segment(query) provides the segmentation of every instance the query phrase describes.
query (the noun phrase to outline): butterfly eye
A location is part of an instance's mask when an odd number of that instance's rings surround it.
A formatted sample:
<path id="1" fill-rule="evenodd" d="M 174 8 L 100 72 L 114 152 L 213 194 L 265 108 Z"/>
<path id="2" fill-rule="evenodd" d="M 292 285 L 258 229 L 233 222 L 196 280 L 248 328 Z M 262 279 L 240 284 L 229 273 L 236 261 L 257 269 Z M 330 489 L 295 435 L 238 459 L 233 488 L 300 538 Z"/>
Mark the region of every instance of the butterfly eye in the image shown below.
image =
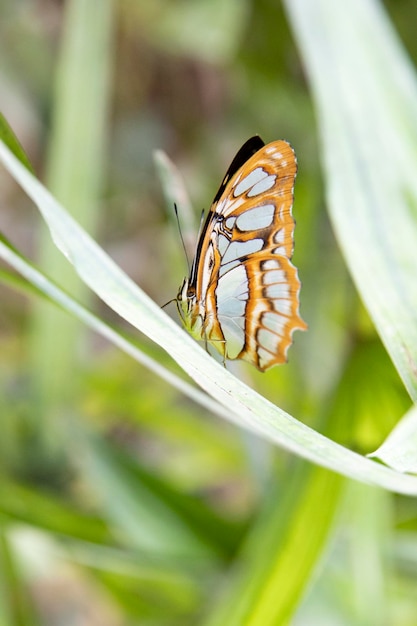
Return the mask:
<path id="1" fill-rule="evenodd" d="M 189 279 L 185 278 L 180 287 L 176 298 L 177 302 L 182 302 L 183 300 L 187 300 L 188 296 L 188 280 Z"/>

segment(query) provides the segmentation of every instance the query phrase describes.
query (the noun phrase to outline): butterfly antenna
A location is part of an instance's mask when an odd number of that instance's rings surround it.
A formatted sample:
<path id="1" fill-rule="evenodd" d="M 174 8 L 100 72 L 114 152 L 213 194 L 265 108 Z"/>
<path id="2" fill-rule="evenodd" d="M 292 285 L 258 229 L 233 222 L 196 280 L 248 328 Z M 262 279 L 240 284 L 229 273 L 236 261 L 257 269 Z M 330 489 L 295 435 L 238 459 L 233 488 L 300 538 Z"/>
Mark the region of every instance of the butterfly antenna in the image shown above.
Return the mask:
<path id="1" fill-rule="evenodd" d="M 174 299 L 171 299 L 160 307 L 162 309 L 166 308 L 165 307 L 173 302 L 177 302 L 177 298 L 172 298 Z"/>
<path id="2" fill-rule="evenodd" d="M 190 273 L 191 269 L 187 251 L 182 233 L 179 217 L 178 210 L 176 203 L 174 203 L 174 209 L 176 217 L 177 224 L 180 237 L 186 260 L 188 269 L 188 273 Z"/>

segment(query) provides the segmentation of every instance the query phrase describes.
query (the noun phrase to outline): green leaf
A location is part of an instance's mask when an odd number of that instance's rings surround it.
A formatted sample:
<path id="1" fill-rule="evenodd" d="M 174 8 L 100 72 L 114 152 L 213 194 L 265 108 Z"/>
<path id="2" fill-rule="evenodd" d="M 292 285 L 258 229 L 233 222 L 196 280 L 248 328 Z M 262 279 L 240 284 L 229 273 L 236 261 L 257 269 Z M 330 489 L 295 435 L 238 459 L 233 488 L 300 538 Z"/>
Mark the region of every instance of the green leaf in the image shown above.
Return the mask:
<path id="1" fill-rule="evenodd" d="M 386 464 L 400 472 L 404 472 L 417 473 L 417 407 L 415 404 L 401 420 L 380 447 L 374 452 L 367 456 L 379 459 Z"/>
<path id="2" fill-rule="evenodd" d="M 184 567 L 213 559 L 213 546 L 206 535 L 202 523 L 193 526 L 189 510 L 186 515 L 182 506 L 183 498 L 123 456 L 118 454 L 103 442 L 80 431 L 79 443 L 80 463 L 94 488 L 109 518 L 116 526 L 127 544 L 150 556 L 155 556 L 168 561 L 182 559 Z M 221 526 L 217 525 L 220 532 Z"/>
<path id="3" fill-rule="evenodd" d="M 46 179 L 49 187 L 75 218 L 90 232 L 94 232 L 99 215 L 106 138 L 113 26 L 113 0 L 104 0 L 98 4 L 77 0 L 66 2 L 63 13 L 62 36 L 57 54 L 56 68 L 51 79 L 54 88 L 51 112 L 51 131 L 48 136 Z M 31 319 L 30 354 L 32 396 L 39 436 L 60 451 L 63 444 L 56 418 L 63 404 L 71 404 L 81 382 L 77 375 L 81 342 L 86 338 L 81 334 L 77 320 L 39 300 L 34 303 Z M 39 265 L 55 279 L 63 283 L 77 300 L 86 301 L 88 290 L 55 248 L 46 229 L 41 229 L 39 242 Z"/>
<path id="4" fill-rule="evenodd" d="M 30 486 L 26 486 L 14 481 L 3 478 L 0 482 L 0 510 L 2 515 L 19 522 L 23 522 L 39 529 L 48 531 L 55 534 L 98 543 L 108 543 L 111 537 L 111 533 L 106 524 L 98 516 L 76 509 L 73 502 L 68 503 L 49 493 L 43 493 L 39 488 L 35 489 Z"/>
<path id="5" fill-rule="evenodd" d="M 392 537 L 391 499 L 383 491 L 358 484 L 349 484 L 347 491 L 347 503 L 349 520 L 351 524 L 350 529 L 348 562 L 349 584 L 352 601 L 351 613 L 349 623 L 362 624 L 384 624 L 391 608 L 389 595 L 386 591 L 389 587 L 390 559 L 387 548 Z"/>
<path id="6" fill-rule="evenodd" d="M 9 538 L 8 531 L 8 526 L 4 517 L 1 515 L 0 522 L 0 625 L 11 626 L 24 626 L 28 624 L 35 626 L 41 623 L 37 615 L 28 592 L 27 583 L 22 575 L 18 564 L 18 560 L 15 556 L 12 543 Z"/>
<path id="7" fill-rule="evenodd" d="M 0 139 L 8 146 L 11 151 L 28 170 L 34 173 L 34 169 L 29 159 L 19 141 L 8 123 L 0 111 Z"/>
<path id="8" fill-rule="evenodd" d="M 416 217 L 417 195 L 417 151 L 417 84 L 415 74 L 395 34 L 390 27 L 381 4 L 372 0 L 355 0 L 345 3 L 322 0 L 312 3 L 307 0 L 285 0 L 314 96 L 322 148 L 322 157 L 329 212 L 337 238 L 356 286 L 385 346 L 413 400 L 417 400 L 417 239 Z"/>
<path id="9" fill-rule="evenodd" d="M 187 254 L 192 254 L 195 249 L 195 220 L 191 204 L 182 178 L 177 168 L 163 151 L 158 150 L 154 152 L 154 162 L 161 184 L 165 200 L 168 217 L 173 219 L 175 214 L 180 222 L 175 226 L 180 228 L 180 234 L 184 243 L 185 249 Z M 174 213 L 175 206 L 178 210 Z"/>
<path id="10" fill-rule="evenodd" d="M 205 624 L 209 626 L 242 626 L 271 626 L 288 623 L 296 608 L 327 541 L 344 484 L 340 477 L 320 468 L 298 462 L 287 467 L 288 477 L 283 484 L 277 484 L 268 495 L 266 507 L 259 520 L 255 523 L 238 561 L 235 578 L 223 601 L 213 608 L 213 613 Z"/>

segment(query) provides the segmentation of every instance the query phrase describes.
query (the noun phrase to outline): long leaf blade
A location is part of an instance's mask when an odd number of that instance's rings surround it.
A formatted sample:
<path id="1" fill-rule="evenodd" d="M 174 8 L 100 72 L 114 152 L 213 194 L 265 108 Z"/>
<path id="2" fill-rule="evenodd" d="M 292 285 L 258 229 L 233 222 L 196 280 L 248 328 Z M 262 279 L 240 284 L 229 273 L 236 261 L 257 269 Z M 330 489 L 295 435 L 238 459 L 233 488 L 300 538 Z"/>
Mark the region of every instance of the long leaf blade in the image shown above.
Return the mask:
<path id="1" fill-rule="evenodd" d="M 417 83 L 415 75 L 379 4 L 372 0 L 354 0 L 348 4 L 322 0 L 312 3 L 307 0 L 287 0 L 286 4 L 308 74 L 316 103 L 323 153 L 323 164 L 327 187 L 328 207 L 335 231 L 347 263 L 362 298 L 391 357 L 412 398 L 417 399 L 417 234 L 415 211 L 417 196 L 417 158 L 415 147 L 417 140 Z"/>

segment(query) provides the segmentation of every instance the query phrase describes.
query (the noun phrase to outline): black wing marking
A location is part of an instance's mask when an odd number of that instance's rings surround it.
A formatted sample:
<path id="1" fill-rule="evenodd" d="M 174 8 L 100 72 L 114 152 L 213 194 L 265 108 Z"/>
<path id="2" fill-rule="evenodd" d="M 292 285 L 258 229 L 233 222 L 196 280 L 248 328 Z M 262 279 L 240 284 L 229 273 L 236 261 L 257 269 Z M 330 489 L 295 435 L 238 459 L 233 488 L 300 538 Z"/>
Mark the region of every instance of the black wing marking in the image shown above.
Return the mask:
<path id="1" fill-rule="evenodd" d="M 229 167 L 223 180 L 213 200 L 213 204 L 217 202 L 222 195 L 227 184 L 233 175 L 257 152 L 266 144 L 264 142 L 259 135 L 255 135 L 246 141 L 237 153 Z"/>
<path id="2" fill-rule="evenodd" d="M 257 152 L 266 145 L 259 135 L 254 135 L 244 143 L 237 153 L 232 161 L 220 186 L 213 200 L 211 207 L 216 204 L 223 194 L 227 184 L 236 172 Z M 193 261 L 189 279 L 189 284 L 195 286 L 197 275 L 197 266 L 199 259 L 204 238 L 214 213 L 210 210 L 200 231 L 195 254 Z"/>

